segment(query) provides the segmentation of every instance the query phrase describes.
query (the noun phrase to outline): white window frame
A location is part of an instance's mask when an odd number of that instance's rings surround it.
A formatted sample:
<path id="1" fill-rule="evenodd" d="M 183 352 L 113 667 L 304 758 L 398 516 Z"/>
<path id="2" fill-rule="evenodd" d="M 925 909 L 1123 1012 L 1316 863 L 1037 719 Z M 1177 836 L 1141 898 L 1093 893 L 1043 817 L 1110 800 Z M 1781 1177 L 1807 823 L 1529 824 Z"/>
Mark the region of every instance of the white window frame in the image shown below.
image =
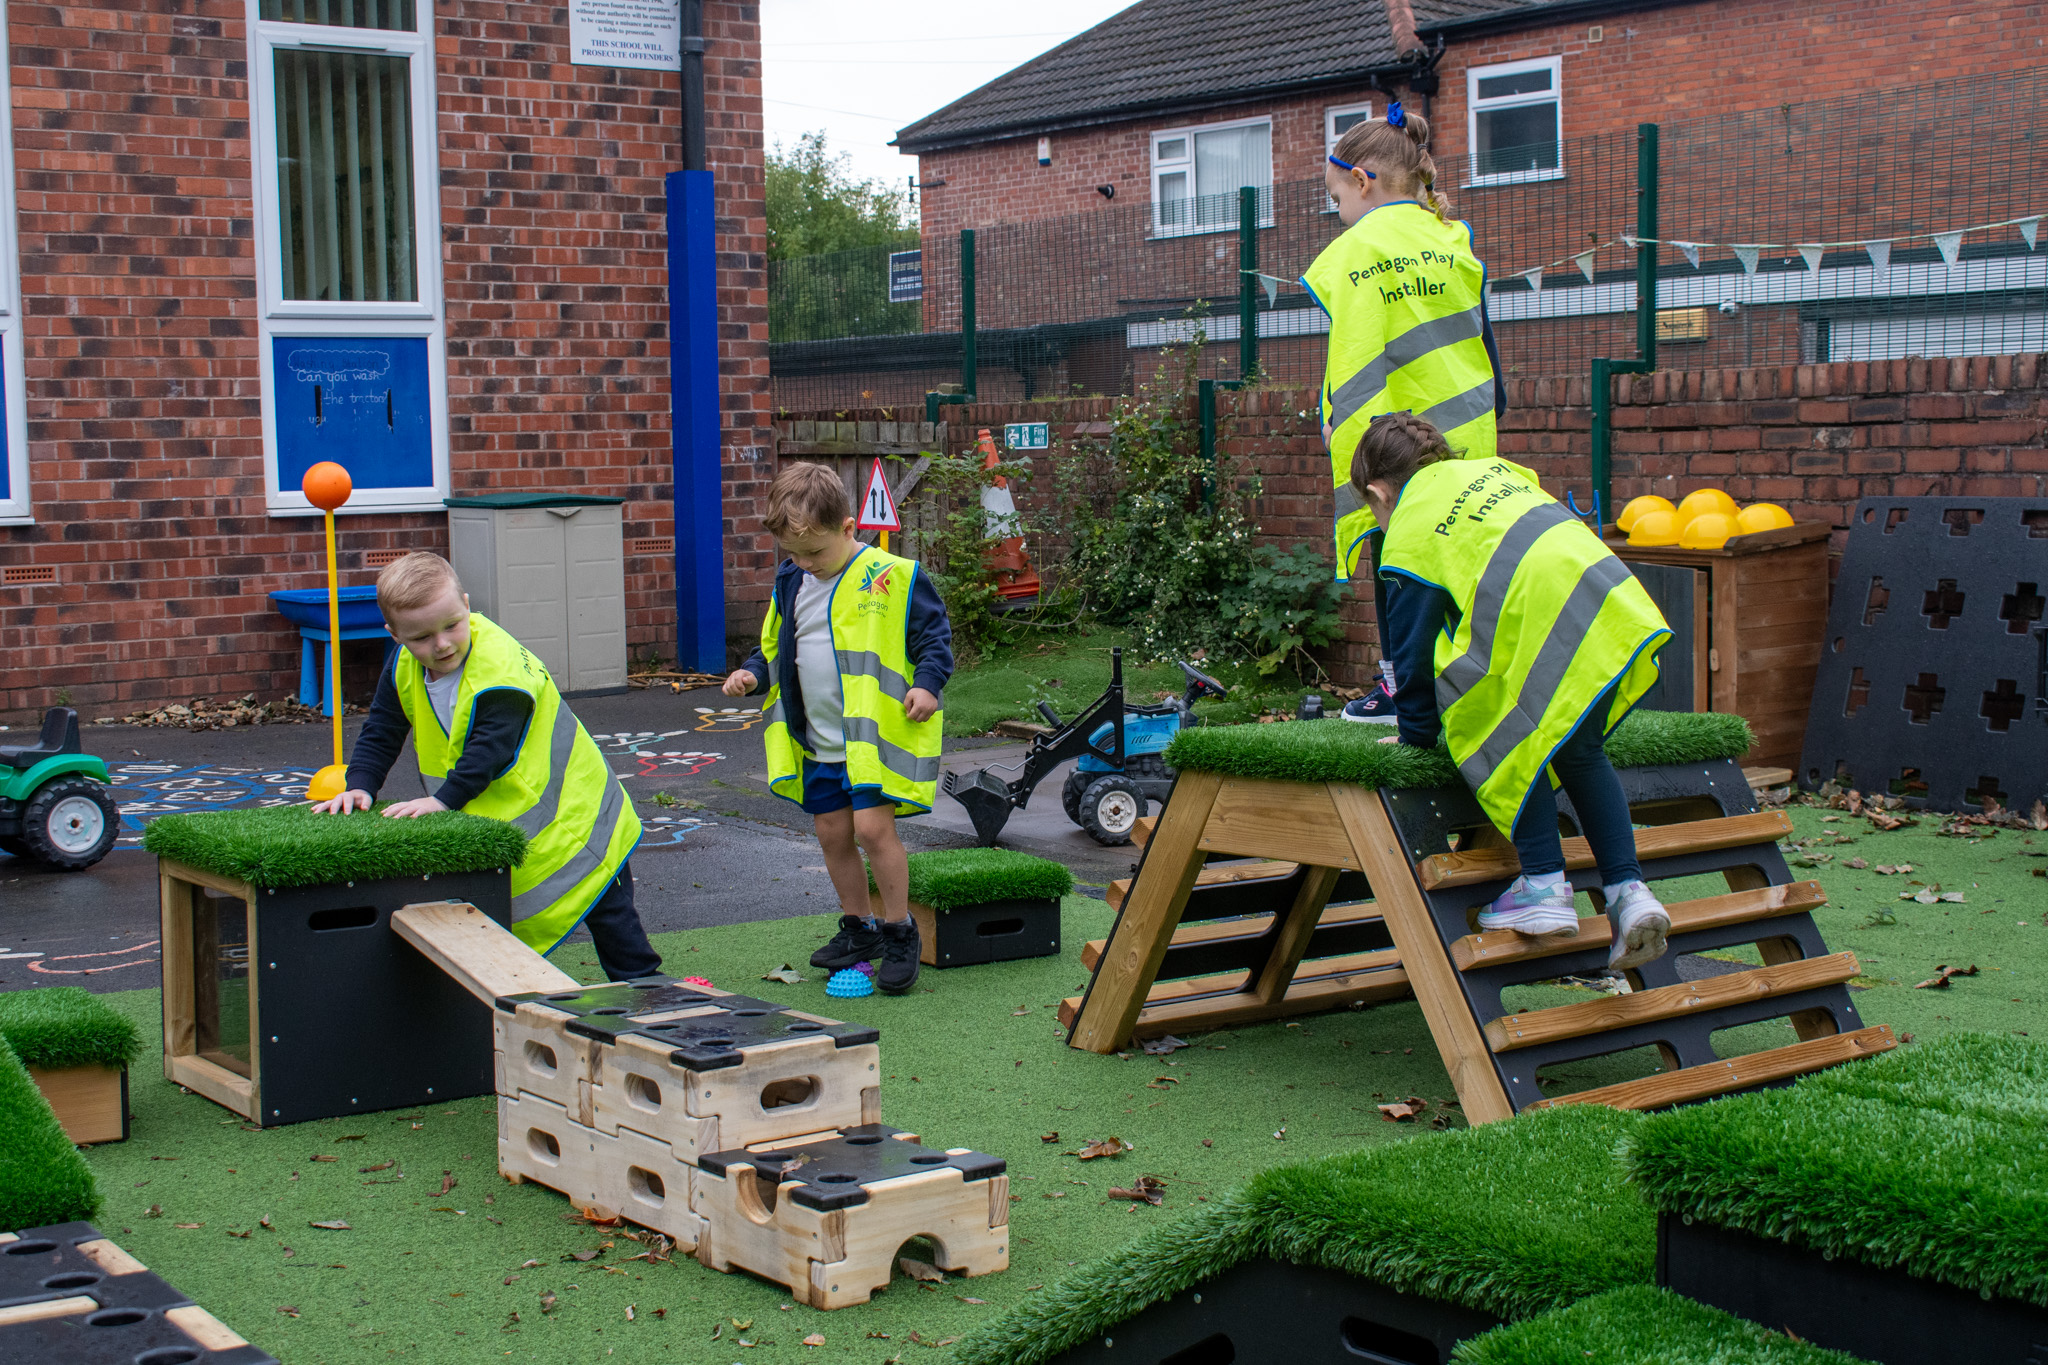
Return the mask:
<path id="1" fill-rule="evenodd" d="M 1162 206 L 1159 185 L 1162 174 L 1185 173 L 1194 189 L 1194 137 L 1199 134 L 1263 125 L 1268 129 L 1268 177 L 1264 204 L 1259 223 L 1261 228 L 1273 226 L 1272 121 L 1270 114 L 1252 117 L 1155 131 L 1150 136 L 1150 178 L 1152 209 L 1151 233 L 1156 238 L 1169 238 L 1237 231 L 1235 218 L 1229 224 L 1203 226 L 1162 222 L 1160 210 Z M 1159 152 L 1161 142 L 1178 138 L 1186 140 L 1185 156 L 1162 163 Z"/>
<path id="2" fill-rule="evenodd" d="M 1362 114 L 1367 122 L 1375 117 L 1373 103 L 1369 102 L 1329 107 L 1325 111 L 1325 158 L 1335 154 L 1335 147 L 1341 135 L 1336 126 L 1337 119 L 1345 115 Z M 1335 200 L 1326 196 L 1325 213 L 1337 213 L 1338 206 Z M 1317 169 L 1319 174 L 1330 167 L 1326 158 L 1325 164 Z"/>
<path id="3" fill-rule="evenodd" d="M 8 496 L 0 499 L 0 526 L 34 524 L 30 483 L 26 411 L 25 374 L 13 142 L 10 64 L 0 64 L 0 376 L 4 376 L 8 474 Z M 6 38 L 6 17 L 0 14 L 0 39 Z"/>
<path id="4" fill-rule="evenodd" d="M 248 11 L 257 277 L 260 296 L 259 345 L 267 508 L 272 516 L 318 516 L 297 487 L 279 487 L 275 338 L 426 337 L 433 485 L 386 489 L 357 488 L 339 514 L 442 510 L 449 491 L 448 391 L 440 251 L 438 125 L 434 77 L 433 0 L 416 0 L 416 30 L 361 29 L 261 20 L 259 0 L 246 0 Z M 285 300 L 281 243 L 274 53 L 295 48 L 406 57 L 409 63 L 414 183 L 416 301 L 394 302 Z"/>
<path id="5" fill-rule="evenodd" d="M 1562 55 L 1550 56 L 1469 68 L 1467 74 L 1467 128 L 1466 187 L 1531 183 L 1565 178 L 1566 170 L 1563 153 Z M 1557 134 L 1558 164 L 1554 169 L 1479 174 L 1477 120 L 1481 113 L 1536 105 L 1549 102 L 1557 106 Z M 1479 80 L 1547 69 L 1551 74 L 1551 89 L 1542 93 L 1497 97 L 1483 101 L 1478 97 Z"/>

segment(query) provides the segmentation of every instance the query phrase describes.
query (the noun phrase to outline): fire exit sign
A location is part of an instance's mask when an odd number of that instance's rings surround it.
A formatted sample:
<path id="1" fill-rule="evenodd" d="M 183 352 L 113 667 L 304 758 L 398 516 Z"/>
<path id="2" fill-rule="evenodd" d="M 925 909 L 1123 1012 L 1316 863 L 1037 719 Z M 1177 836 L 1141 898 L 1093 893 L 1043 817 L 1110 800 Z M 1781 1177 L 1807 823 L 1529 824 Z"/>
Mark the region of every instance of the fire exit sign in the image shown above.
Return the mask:
<path id="1" fill-rule="evenodd" d="M 1049 423 L 1014 423 L 1004 425 L 1004 445 L 1011 450 L 1037 450 L 1049 448 Z"/>

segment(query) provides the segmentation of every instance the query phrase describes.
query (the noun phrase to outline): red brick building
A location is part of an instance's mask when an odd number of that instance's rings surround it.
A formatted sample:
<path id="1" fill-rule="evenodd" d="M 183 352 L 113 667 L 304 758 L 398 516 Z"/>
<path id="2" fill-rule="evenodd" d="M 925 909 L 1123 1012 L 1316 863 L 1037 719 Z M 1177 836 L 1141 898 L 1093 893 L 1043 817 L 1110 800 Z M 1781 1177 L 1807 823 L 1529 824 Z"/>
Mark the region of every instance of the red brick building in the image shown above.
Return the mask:
<path id="1" fill-rule="evenodd" d="M 297 679 L 298 641 L 264 596 L 272 589 L 322 585 L 320 526 L 295 490 L 304 464 L 347 449 L 359 491 L 339 520 L 343 583 L 363 583 L 396 552 L 447 548 L 444 495 L 539 489 L 624 497 L 629 645 L 659 651 L 675 639 L 665 173 L 682 170 L 682 106 L 676 70 L 574 64 L 566 8 L 516 0 L 155 0 L 105 7 L 66 2 L 7 9 L 11 128 L 0 128 L 0 339 L 7 453 L 0 465 L 0 714 L 17 717 L 65 696 L 91 715 L 154 699 L 288 692 Z M 718 320 L 728 595 L 740 629 L 756 616 L 773 560 L 744 513 L 759 493 L 769 447 L 758 5 L 706 0 L 706 147 L 717 190 Z"/>

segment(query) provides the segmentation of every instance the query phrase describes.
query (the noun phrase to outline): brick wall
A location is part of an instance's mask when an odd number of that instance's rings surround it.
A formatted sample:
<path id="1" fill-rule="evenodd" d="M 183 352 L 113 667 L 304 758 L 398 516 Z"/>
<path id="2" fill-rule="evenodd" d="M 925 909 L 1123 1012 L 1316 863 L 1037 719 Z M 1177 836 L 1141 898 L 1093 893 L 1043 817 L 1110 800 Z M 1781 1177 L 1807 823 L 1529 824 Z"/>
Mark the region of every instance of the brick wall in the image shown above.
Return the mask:
<path id="1" fill-rule="evenodd" d="M 240 0 L 148 0 L 140 5 L 16 4 L 9 6 L 34 526 L 0 528 L 0 566 L 56 565 L 56 585 L 0 588 L 0 715 L 34 711 L 65 693 L 90 715 L 160 698 L 295 690 L 298 644 L 264 598 L 274 588 L 318 585 L 322 562 L 318 521 L 265 514 L 258 366 L 246 5 Z M 435 24 L 453 491 L 547 486 L 625 497 L 628 538 L 669 535 L 671 483 L 663 173 L 681 168 L 677 76 L 570 66 L 564 9 L 506 0 L 443 0 Z M 772 562 L 751 506 L 762 495 L 769 419 L 757 4 L 715 0 L 706 6 L 709 158 L 716 175 L 729 582 L 736 620 L 766 591 Z M 366 551 L 447 546 L 441 514 L 374 514 L 340 519 L 344 582 L 368 582 Z M 636 649 L 674 641 L 673 572 L 664 561 L 628 559 L 629 642 Z"/>

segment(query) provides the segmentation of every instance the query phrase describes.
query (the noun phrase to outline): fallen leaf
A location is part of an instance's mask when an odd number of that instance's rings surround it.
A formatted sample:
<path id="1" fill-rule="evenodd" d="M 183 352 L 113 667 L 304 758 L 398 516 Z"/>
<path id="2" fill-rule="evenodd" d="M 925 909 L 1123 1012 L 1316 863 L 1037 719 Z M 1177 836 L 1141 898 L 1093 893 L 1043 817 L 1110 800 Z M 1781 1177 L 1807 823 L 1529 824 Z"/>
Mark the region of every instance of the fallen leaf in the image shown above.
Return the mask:
<path id="1" fill-rule="evenodd" d="M 201 1228 L 206 1225 L 202 1222 L 188 1222 L 174 1224 L 175 1228 L 188 1230 Z"/>
<path id="2" fill-rule="evenodd" d="M 270 1217 L 266 1215 L 259 1220 L 259 1226 L 269 1230 L 273 1230 L 273 1225 Z"/>
<path id="3" fill-rule="evenodd" d="M 1133 1145 L 1116 1136 L 1111 1136 L 1104 1139 L 1089 1142 L 1073 1154 L 1085 1161 L 1101 1157 L 1120 1157 L 1123 1153 L 1134 1150 Z"/>
<path id="4" fill-rule="evenodd" d="M 636 1315 L 635 1306 L 630 1304 L 625 1307 L 624 1313 L 627 1320 L 631 1321 L 635 1320 Z"/>
<path id="5" fill-rule="evenodd" d="M 229 1229 L 224 1235 L 241 1239 L 248 1239 L 252 1234 L 250 1230 L 237 1232 Z"/>
<path id="6" fill-rule="evenodd" d="M 1143 1052 L 1150 1055 L 1166 1055 L 1191 1045 L 1175 1036 L 1168 1035 L 1158 1038 L 1145 1040 L 1142 1045 Z"/>
<path id="7" fill-rule="evenodd" d="M 821 1333 L 812 1333 L 802 1339 L 802 1344 L 808 1347 L 819 1347 L 825 1345 L 826 1339 Z"/>
<path id="8" fill-rule="evenodd" d="M 1891 831 L 1910 826 L 1918 823 L 1909 817 L 1897 817 L 1873 811 L 1865 814 L 1874 828 L 1883 831 Z"/>
<path id="9" fill-rule="evenodd" d="M 1974 964 L 1966 968 L 1955 968 L 1937 963 L 1936 976 L 1916 984 L 1915 989 L 1947 989 L 1952 979 L 1958 977 L 1970 977 L 1978 974 L 1979 968 Z"/>
<path id="10" fill-rule="evenodd" d="M 780 967 L 764 975 L 761 979 L 780 982 L 786 984 L 801 984 L 806 979 L 789 964 L 785 963 Z"/>
<path id="11" fill-rule="evenodd" d="M 1274 1140 L 1285 1140 L 1286 1128 L 1284 1125 L 1271 1135 Z"/>
<path id="12" fill-rule="evenodd" d="M 364 1174 L 384 1171 L 393 1168 L 397 1164 L 395 1159 L 374 1165 L 359 1168 L 359 1172 Z"/>
<path id="13" fill-rule="evenodd" d="M 1871 869 L 1878 875 L 1899 875 L 1908 874 L 1914 871 L 1913 865 L 1909 863 L 1895 865 L 1879 865 Z"/>
<path id="14" fill-rule="evenodd" d="M 941 1283 L 945 1281 L 945 1274 L 932 1264 L 909 1257 L 901 1257 L 898 1264 L 905 1274 L 915 1281 L 924 1282 Z"/>
<path id="15" fill-rule="evenodd" d="M 552 1314 L 557 1308 L 557 1296 L 551 1291 L 543 1291 L 539 1299 L 542 1312 L 546 1314 Z"/>
<path id="16" fill-rule="evenodd" d="M 1201 1140 L 1201 1145 L 1205 1148 L 1209 1148 L 1213 1147 L 1213 1140 L 1205 1138 Z"/>
<path id="17" fill-rule="evenodd" d="M 962 1295 L 955 1295 L 954 1297 L 961 1302 L 976 1305 L 984 1305 L 988 1302 L 981 1298 Z"/>
<path id="18" fill-rule="evenodd" d="M 1858 870 L 1862 870 L 1868 867 L 1867 861 L 1859 857 L 1848 859 L 1844 866 Z"/>
<path id="19" fill-rule="evenodd" d="M 1042 1143 L 1053 1143 L 1059 1141 L 1061 1135 L 1056 1131 L 1041 1135 L 1040 1139 Z"/>
<path id="20" fill-rule="evenodd" d="M 578 1262 L 586 1263 L 597 1258 L 602 1252 L 595 1250 L 583 1250 L 571 1253 L 571 1258 Z"/>
<path id="21" fill-rule="evenodd" d="M 445 1170 L 439 1195 L 445 1196 L 457 1186 L 458 1182 L 451 1172 Z"/>
<path id="22" fill-rule="evenodd" d="M 338 1142 L 355 1141 L 365 1140 L 368 1135 L 362 1134 L 356 1134 L 354 1135 L 345 1135 L 337 1136 L 334 1140 Z"/>
<path id="23" fill-rule="evenodd" d="M 521 1269 L 534 1268 L 539 1267 L 542 1263 L 536 1259 L 529 1259 L 521 1264 Z"/>
<path id="24" fill-rule="evenodd" d="M 1146 1083 L 1146 1088 L 1158 1090 L 1165 1090 L 1180 1083 L 1180 1078 L 1172 1076 L 1162 1076 L 1157 1077 L 1151 1082 Z"/>
<path id="25" fill-rule="evenodd" d="M 299 1307 L 291 1305 L 282 1305 L 276 1311 L 294 1319 L 298 1319 L 301 1315 Z"/>
<path id="26" fill-rule="evenodd" d="M 1428 1103 L 1424 1098 L 1411 1096 L 1404 1101 L 1378 1105 L 1378 1109 L 1384 1121 L 1397 1122 L 1417 1117 L 1428 1109 Z"/>
<path id="27" fill-rule="evenodd" d="M 1140 1175 L 1130 1188 L 1112 1187 L 1107 1192 L 1107 1198 L 1136 1201 L 1156 1206 L 1163 1202 L 1164 1182 L 1152 1175 Z"/>
<path id="28" fill-rule="evenodd" d="M 152 1204 L 145 1212 L 143 1216 L 146 1218 L 158 1218 L 164 1215 L 161 1204 Z"/>
<path id="29" fill-rule="evenodd" d="M 342 1220 L 315 1221 L 309 1222 L 308 1226 L 319 1229 L 328 1230 L 351 1230 L 351 1225 Z"/>

